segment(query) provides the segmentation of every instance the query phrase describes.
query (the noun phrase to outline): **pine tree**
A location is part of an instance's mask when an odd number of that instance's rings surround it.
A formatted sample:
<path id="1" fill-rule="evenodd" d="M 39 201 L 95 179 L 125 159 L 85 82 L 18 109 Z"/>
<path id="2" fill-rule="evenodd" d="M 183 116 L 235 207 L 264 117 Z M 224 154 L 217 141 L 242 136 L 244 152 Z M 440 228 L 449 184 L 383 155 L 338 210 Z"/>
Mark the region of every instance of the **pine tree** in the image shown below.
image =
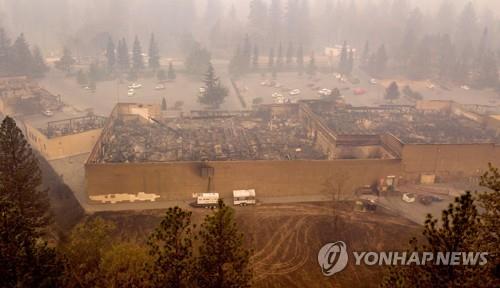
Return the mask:
<path id="1" fill-rule="evenodd" d="M 259 57 L 260 57 L 259 53 L 259 49 L 257 45 L 255 45 L 254 48 L 253 52 L 252 65 L 253 70 L 258 70 L 259 68 Z"/>
<path id="2" fill-rule="evenodd" d="M 348 65 L 349 67 L 348 60 L 348 53 L 347 42 L 344 42 L 341 51 L 339 63 L 339 70 L 340 74 L 344 75 L 348 75 Z"/>
<path id="3" fill-rule="evenodd" d="M 278 54 L 276 60 L 276 67 L 279 72 L 283 67 L 283 62 L 284 64 L 283 57 L 283 51 L 281 42 L 279 43 Z"/>
<path id="4" fill-rule="evenodd" d="M 367 67 L 370 56 L 370 46 L 369 41 L 366 41 L 364 47 L 362 56 L 361 61 L 361 67 L 365 68 Z"/>
<path id="5" fill-rule="evenodd" d="M 69 74 L 71 71 L 73 66 L 76 62 L 74 58 L 72 56 L 71 51 L 69 48 L 65 47 L 63 51 L 63 56 L 57 61 L 55 65 L 56 67 L 57 68 Z"/>
<path id="6" fill-rule="evenodd" d="M 198 75 L 202 75 L 206 72 L 208 68 L 210 63 L 211 57 L 210 53 L 198 43 L 194 43 L 193 47 L 192 47 L 190 52 L 185 61 L 185 64 L 187 72 L 193 74 Z"/>
<path id="7" fill-rule="evenodd" d="M 157 76 L 157 80 L 160 82 L 164 82 L 168 79 L 167 76 L 167 72 L 166 74 L 165 70 L 161 69 L 159 71 L 158 69 L 156 76 Z"/>
<path id="8" fill-rule="evenodd" d="M 24 36 L 24 34 L 20 34 L 14 43 L 12 47 L 12 61 L 14 64 L 12 68 L 14 75 L 18 75 L 31 76 L 32 74 L 33 63 L 34 63 L 32 54 L 28 44 Z"/>
<path id="9" fill-rule="evenodd" d="M 137 36 L 136 36 L 134 41 L 132 55 L 132 66 L 133 70 L 137 72 L 142 70 L 143 68 L 144 70 L 144 61 L 142 53 L 142 48 L 139 40 Z"/>
<path id="10" fill-rule="evenodd" d="M 243 247 L 243 234 L 238 231 L 237 225 L 234 219 L 234 210 L 226 206 L 220 199 L 218 209 L 211 215 L 206 216 L 205 220 L 201 227 L 199 234 L 200 243 L 196 277 L 197 282 L 200 287 L 214 288 L 233 287 L 251 287 L 252 273 L 249 263 L 250 252 Z"/>
<path id="11" fill-rule="evenodd" d="M 287 48 L 286 57 L 286 65 L 289 66 L 292 64 L 294 55 L 294 49 L 292 41 L 291 43 L 290 41 Z"/>
<path id="12" fill-rule="evenodd" d="M 210 61 L 207 72 L 206 72 L 204 81 L 205 85 L 205 91 L 201 94 L 199 98 L 199 102 L 210 107 L 215 109 L 219 108 L 224 101 L 228 94 L 228 89 L 224 86 L 223 86 L 218 77 L 216 77 L 214 69 Z"/>
<path id="13" fill-rule="evenodd" d="M 123 38 L 120 42 L 119 40 L 118 49 L 118 62 L 119 66 L 122 71 L 128 71 L 130 67 L 130 60 L 128 48 L 127 43 L 125 38 Z"/>
<path id="14" fill-rule="evenodd" d="M 193 263 L 192 258 L 193 240 L 191 218 L 192 213 L 181 209 L 177 207 L 167 209 L 166 214 L 160 224 L 150 236 L 148 242 L 150 254 L 153 258 L 152 268 L 150 275 L 152 284 L 156 287 L 171 287 L 175 288 L 186 287 L 189 282 L 190 274 L 195 270 L 191 269 Z"/>
<path id="15" fill-rule="evenodd" d="M 382 75 L 385 71 L 388 59 L 385 47 L 385 45 L 381 45 L 377 52 L 375 56 L 374 66 L 372 72 L 376 75 Z"/>
<path id="16" fill-rule="evenodd" d="M 483 58 L 477 81 L 477 85 L 482 88 L 487 88 L 485 87 L 493 88 L 497 87 L 499 79 L 498 67 L 495 55 L 491 52 L 486 52 Z"/>
<path id="17" fill-rule="evenodd" d="M 166 111 L 167 109 L 167 103 L 165 97 L 162 98 L 161 109 L 162 111 Z"/>
<path id="18" fill-rule="evenodd" d="M 354 51 L 353 49 L 349 49 L 349 54 L 347 64 L 347 71 L 348 75 L 351 75 L 353 71 L 354 65 Z"/>
<path id="19" fill-rule="evenodd" d="M 51 220 L 47 190 L 39 189 L 42 183 L 41 172 L 38 165 L 38 161 L 14 120 L 6 116 L 0 127 L 0 261 L 0 271 L 2 287 L 56 287 L 61 269 L 60 264 L 53 249 L 47 247 L 46 243 L 42 239 Z"/>
<path id="20" fill-rule="evenodd" d="M 309 76 L 313 76 L 317 74 L 316 73 L 317 68 L 316 68 L 314 52 L 313 52 L 310 57 L 310 60 L 307 69 L 307 73 Z"/>
<path id="21" fill-rule="evenodd" d="M 392 82 L 386 90 L 385 95 L 385 99 L 392 101 L 400 98 L 400 94 L 399 88 L 396 82 Z"/>
<path id="22" fill-rule="evenodd" d="M 150 69 L 156 70 L 160 68 L 160 60 L 159 49 L 153 33 L 151 36 L 149 47 L 149 52 L 148 65 Z"/>
<path id="23" fill-rule="evenodd" d="M 37 45 L 33 49 L 33 62 L 32 75 L 35 77 L 43 77 L 48 70 L 49 69 L 47 65 L 40 49 Z"/>
<path id="24" fill-rule="evenodd" d="M 297 63 L 297 67 L 299 75 L 302 75 L 304 70 L 304 62 L 303 49 L 302 44 L 297 51 L 297 55 L 296 59 Z"/>
<path id="25" fill-rule="evenodd" d="M 170 81 L 174 81 L 176 78 L 176 73 L 173 66 L 172 62 L 169 62 L 168 74 L 168 78 Z"/>
<path id="26" fill-rule="evenodd" d="M 246 35 L 245 38 L 241 55 L 241 68 L 243 73 L 245 73 L 249 71 L 251 63 L 251 56 L 252 52 L 250 40 L 248 35 Z"/>
<path id="27" fill-rule="evenodd" d="M 114 72 L 116 63 L 115 46 L 113 41 L 111 37 L 110 38 L 109 36 L 106 50 L 107 66 L 107 72 L 110 73 Z"/>
<path id="28" fill-rule="evenodd" d="M 10 74 L 11 68 L 11 62 L 12 60 L 10 56 L 11 54 L 11 42 L 4 29 L 0 27 L 0 76 L 6 76 Z"/>
<path id="29" fill-rule="evenodd" d="M 274 48 L 270 48 L 269 52 L 268 63 L 268 67 L 271 71 L 274 68 L 275 64 Z"/>

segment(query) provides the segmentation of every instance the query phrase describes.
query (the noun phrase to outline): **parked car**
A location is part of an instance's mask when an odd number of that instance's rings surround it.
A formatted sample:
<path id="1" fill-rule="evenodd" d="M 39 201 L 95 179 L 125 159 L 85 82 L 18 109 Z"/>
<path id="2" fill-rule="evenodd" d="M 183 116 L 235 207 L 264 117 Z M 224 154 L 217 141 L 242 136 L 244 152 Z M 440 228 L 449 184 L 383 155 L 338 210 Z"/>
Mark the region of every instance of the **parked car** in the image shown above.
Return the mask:
<path id="1" fill-rule="evenodd" d="M 410 193 L 404 193 L 402 197 L 402 200 L 407 203 L 414 203 L 416 200 L 416 198 L 414 194 Z"/>
<path id="2" fill-rule="evenodd" d="M 378 83 L 376 79 L 372 78 L 371 80 L 370 78 L 370 84 L 374 85 L 378 85 L 376 84 Z"/>
<path id="3" fill-rule="evenodd" d="M 159 84 L 155 86 L 155 90 L 165 90 L 166 89 L 165 85 L 161 84 Z"/>
<path id="4" fill-rule="evenodd" d="M 43 115 L 48 117 L 52 117 L 54 114 L 51 110 L 47 109 L 43 111 L 42 112 Z"/>
<path id="5" fill-rule="evenodd" d="M 134 83 L 133 83 L 127 87 L 130 89 L 139 89 L 143 87 L 142 84 Z"/>
<path id="6" fill-rule="evenodd" d="M 293 89 L 293 90 L 289 92 L 289 95 L 295 96 L 296 95 L 300 95 L 301 91 L 302 90 L 297 89 Z"/>
<path id="7" fill-rule="evenodd" d="M 135 90 L 133 89 L 129 89 L 127 93 L 128 96 L 130 97 L 135 95 Z"/>

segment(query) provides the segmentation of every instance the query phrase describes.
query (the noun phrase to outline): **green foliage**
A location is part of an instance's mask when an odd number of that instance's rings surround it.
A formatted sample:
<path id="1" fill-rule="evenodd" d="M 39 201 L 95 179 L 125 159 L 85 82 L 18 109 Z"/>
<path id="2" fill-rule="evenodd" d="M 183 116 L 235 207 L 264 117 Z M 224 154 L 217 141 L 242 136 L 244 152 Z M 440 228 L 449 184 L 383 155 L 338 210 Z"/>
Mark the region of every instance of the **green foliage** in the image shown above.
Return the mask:
<path id="1" fill-rule="evenodd" d="M 309 76 L 313 76 L 316 75 L 317 68 L 315 62 L 315 58 L 314 53 L 312 53 L 310 59 L 307 69 L 307 73 Z"/>
<path id="2" fill-rule="evenodd" d="M 84 86 L 88 85 L 89 81 L 87 73 L 86 73 L 81 69 L 77 72 L 76 79 L 78 84 L 82 86 Z"/>
<path id="3" fill-rule="evenodd" d="M 193 275 L 189 274 L 194 271 L 192 268 L 193 264 L 192 245 L 193 240 L 191 218 L 192 213 L 183 210 L 178 207 L 168 209 L 165 216 L 159 226 L 150 236 L 148 241 L 149 253 L 153 260 L 150 277 L 154 287 L 188 287 L 189 279 Z"/>
<path id="4" fill-rule="evenodd" d="M 186 69 L 188 73 L 196 75 L 201 75 L 206 72 L 209 67 L 210 63 L 211 57 L 210 53 L 205 49 L 201 47 L 200 43 L 195 43 L 185 61 Z"/>
<path id="5" fill-rule="evenodd" d="M 142 49 L 141 44 L 137 36 L 136 36 L 134 41 L 132 53 L 132 65 L 133 70 L 137 72 L 142 70 L 143 68 L 144 70 L 144 61 L 142 53 Z"/>
<path id="6" fill-rule="evenodd" d="M 65 287 L 98 287 L 101 283 L 100 266 L 103 255 L 112 247 L 112 243 L 110 234 L 115 228 L 113 223 L 105 221 L 99 218 L 88 219 L 75 227 L 71 233 L 67 242 L 63 244 L 61 251 L 65 256 Z"/>
<path id="7" fill-rule="evenodd" d="M 151 287 L 148 277 L 153 272 L 145 269 L 152 260 L 148 253 L 146 248 L 136 244 L 123 242 L 114 245 L 108 250 L 103 253 L 100 265 L 100 287 L 112 288 L 131 287 Z M 161 287 L 173 287 L 167 285 Z"/>
<path id="8" fill-rule="evenodd" d="M 174 68 L 172 62 L 169 63 L 168 74 L 168 78 L 170 81 L 174 81 L 175 80 L 177 76 Z"/>
<path id="9" fill-rule="evenodd" d="M 55 63 L 55 67 L 58 69 L 63 71 L 67 73 L 71 73 L 71 70 L 76 61 L 72 56 L 72 54 L 69 48 L 65 47 L 63 51 L 63 56 Z"/>
<path id="10" fill-rule="evenodd" d="M 161 69 L 159 71 L 158 69 L 156 76 L 157 76 L 157 80 L 160 82 L 165 82 L 167 79 L 167 75 L 165 71 L 166 70 Z"/>
<path id="11" fill-rule="evenodd" d="M 384 98 L 391 101 L 398 99 L 399 99 L 400 95 L 399 87 L 398 86 L 396 82 L 392 82 L 386 90 Z"/>
<path id="12" fill-rule="evenodd" d="M 154 33 L 153 35 L 152 33 L 150 40 L 149 48 L 149 52 L 148 65 L 150 69 L 156 70 L 160 68 L 160 57 L 158 45 L 155 39 Z"/>
<path id="13" fill-rule="evenodd" d="M 125 38 L 124 38 L 118 42 L 117 53 L 117 60 L 119 68 L 123 71 L 125 71 L 129 70 L 130 66 L 130 60 L 128 48 L 127 43 Z"/>
<path id="14" fill-rule="evenodd" d="M 167 103 L 165 97 L 162 98 L 161 109 L 162 111 L 166 111 L 167 109 Z"/>
<path id="15" fill-rule="evenodd" d="M 54 287 L 58 283 L 61 267 L 54 250 L 48 247 L 42 238 L 48 225 L 51 221 L 47 191 L 40 189 L 41 181 L 41 172 L 36 158 L 20 130 L 12 118 L 6 116 L 0 127 L 0 261 L 0 287 Z"/>
<path id="16" fill-rule="evenodd" d="M 31 73 L 33 77 L 35 77 L 39 78 L 44 76 L 45 74 L 49 69 L 46 63 L 45 62 L 44 58 L 40 49 L 37 45 L 33 49 L 33 65 Z"/>
<path id="17" fill-rule="evenodd" d="M 107 72 L 110 73 L 114 72 L 116 64 L 116 59 L 115 46 L 113 41 L 111 37 L 110 38 L 109 36 L 106 50 L 107 66 Z"/>
<path id="18" fill-rule="evenodd" d="M 243 245 L 243 236 L 238 230 L 237 225 L 234 219 L 234 210 L 227 206 L 220 199 L 218 209 L 211 215 L 206 216 L 205 220 L 201 227 L 199 234 L 200 243 L 197 264 L 196 282 L 201 287 L 213 288 L 238 287 L 251 287 L 252 271 L 249 262 L 250 251 L 246 250 Z"/>
<path id="19" fill-rule="evenodd" d="M 219 108 L 228 94 L 228 89 L 222 85 L 218 77 L 216 77 L 214 69 L 210 62 L 209 65 L 206 75 L 205 73 L 205 78 L 204 82 L 206 87 L 204 87 L 205 91 L 200 95 L 199 100 L 200 103 L 204 104 L 216 109 Z"/>

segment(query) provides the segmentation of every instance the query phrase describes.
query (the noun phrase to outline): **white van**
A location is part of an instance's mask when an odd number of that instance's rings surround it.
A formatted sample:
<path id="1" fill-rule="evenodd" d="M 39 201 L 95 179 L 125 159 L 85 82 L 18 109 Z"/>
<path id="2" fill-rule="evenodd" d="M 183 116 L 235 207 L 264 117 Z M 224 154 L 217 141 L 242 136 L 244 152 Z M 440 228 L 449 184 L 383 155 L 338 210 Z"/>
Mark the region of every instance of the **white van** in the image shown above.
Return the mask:
<path id="1" fill-rule="evenodd" d="M 237 206 L 255 205 L 256 201 L 255 196 L 256 194 L 254 189 L 249 189 L 251 190 L 234 190 L 233 193 L 233 197 L 234 205 Z"/>
<path id="2" fill-rule="evenodd" d="M 194 204 L 195 207 L 212 208 L 213 208 L 217 207 L 219 199 L 219 194 L 217 193 L 200 193 L 202 194 L 198 194 L 196 198 L 196 202 Z"/>

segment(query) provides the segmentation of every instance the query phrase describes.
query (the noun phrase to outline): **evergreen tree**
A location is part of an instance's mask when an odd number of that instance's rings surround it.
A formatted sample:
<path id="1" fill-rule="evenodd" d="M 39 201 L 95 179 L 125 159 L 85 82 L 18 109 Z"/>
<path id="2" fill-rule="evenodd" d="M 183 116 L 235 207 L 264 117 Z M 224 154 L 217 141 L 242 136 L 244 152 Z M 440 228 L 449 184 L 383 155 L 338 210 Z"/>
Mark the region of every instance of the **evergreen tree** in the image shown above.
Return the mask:
<path id="1" fill-rule="evenodd" d="M 6 76 L 11 73 L 11 62 L 12 60 L 10 56 L 11 54 L 11 42 L 4 29 L 0 27 L 0 76 Z"/>
<path id="2" fill-rule="evenodd" d="M 14 120 L 6 116 L 0 127 L 0 261 L 1 287 L 52 287 L 57 286 L 61 269 L 60 263 L 53 249 L 49 248 L 43 239 L 47 227 L 51 220 L 47 190 L 40 189 L 42 182 L 41 172 L 38 165 L 38 161 Z"/>
<path id="3" fill-rule="evenodd" d="M 190 275 L 194 270 L 191 268 L 193 264 L 192 245 L 193 236 L 192 233 L 193 226 L 191 223 L 191 212 L 185 211 L 177 207 L 168 209 L 165 216 L 158 227 L 150 236 L 148 242 L 149 250 L 153 260 L 150 276 L 154 287 L 168 287 L 179 288 L 188 286 Z"/>
<path id="4" fill-rule="evenodd" d="M 251 64 L 251 56 L 252 52 L 250 40 L 248 35 L 246 35 L 245 38 L 243 46 L 243 48 L 241 56 L 242 57 L 241 62 L 241 68 L 243 72 L 244 73 L 248 72 Z"/>
<path id="5" fill-rule="evenodd" d="M 151 36 L 149 47 L 149 52 L 148 65 L 150 69 L 156 70 L 160 68 L 160 60 L 159 49 L 153 33 Z"/>
<path id="6" fill-rule="evenodd" d="M 157 80 L 160 82 L 164 82 L 168 79 L 167 76 L 167 72 L 166 74 L 165 70 L 161 69 L 157 71 Z"/>
<path id="7" fill-rule="evenodd" d="M 443 211 L 440 223 L 429 214 L 425 223 L 425 229 L 423 233 L 425 244 L 419 244 L 418 240 L 414 237 L 410 242 L 411 249 L 410 253 L 414 251 L 421 252 L 431 252 L 435 255 L 439 252 L 446 252 L 450 251 L 463 252 L 470 252 L 476 250 L 471 250 L 481 228 L 480 218 L 471 193 L 467 193 L 456 199 L 454 204 L 450 204 L 449 208 Z M 486 272 L 481 265 L 435 265 L 429 263 L 426 265 L 394 266 L 384 280 L 382 287 L 496 287 L 488 285 L 487 281 L 492 278 L 486 276 L 489 271 Z"/>
<path id="8" fill-rule="evenodd" d="M 14 43 L 12 47 L 12 61 L 14 64 L 12 67 L 13 75 L 19 75 L 30 76 L 32 75 L 33 63 L 34 63 L 32 54 L 28 44 L 24 36 L 24 34 L 20 34 Z"/>
<path id="9" fill-rule="evenodd" d="M 368 64 L 370 56 L 370 46 L 369 41 L 366 41 L 364 46 L 363 53 L 361 59 L 361 67 L 366 68 Z"/>
<path id="10" fill-rule="evenodd" d="M 348 73 L 348 53 L 347 42 L 344 41 L 341 51 L 339 63 L 339 70 L 340 74 L 345 75 L 349 74 Z"/>
<path id="11" fill-rule="evenodd" d="M 347 74 L 350 75 L 352 74 L 354 66 L 354 51 L 353 49 L 349 49 L 349 54 L 347 62 Z"/>
<path id="12" fill-rule="evenodd" d="M 144 70 L 144 61 L 142 53 L 142 48 L 139 40 L 137 36 L 136 36 L 134 41 L 132 55 L 132 66 L 133 70 L 137 72 L 142 70 L 143 68 Z"/>
<path id="13" fill-rule="evenodd" d="M 172 62 L 169 62 L 168 74 L 168 78 L 170 81 L 174 81 L 176 78 L 176 73 L 173 66 Z"/>
<path id="14" fill-rule="evenodd" d="M 231 287 L 251 287 L 252 273 L 249 263 L 250 252 L 243 247 L 243 234 L 238 231 L 237 225 L 234 219 L 234 210 L 226 206 L 220 199 L 218 209 L 211 215 L 207 215 L 199 233 L 200 243 L 196 277 L 197 282 L 200 287 L 214 288 Z"/>
<path id="15" fill-rule="evenodd" d="M 259 57 L 260 57 L 259 53 L 259 49 L 257 45 L 254 46 L 252 62 L 252 66 L 254 70 L 258 70 L 259 68 Z"/>
<path id="16" fill-rule="evenodd" d="M 314 52 L 313 52 L 310 57 L 309 65 L 308 65 L 307 69 L 307 73 L 309 76 L 313 76 L 317 74 L 316 73 L 317 68 L 316 68 Z"/>
<path id="17" fill-rule="evenodd" d="M 303 49 L 302 45 L 300 45 L 297 51 L 297 56 L 296 58 L 299 75 L 303 75 L 302 74 L 304 70 L 304 62 Z"/>
<path id="18" fill-rule="evenodd" d="M 33 49 L 33 64 L 32 75 L 35 77 L 43 77 L 45 74 L 49 69 L 47 65 L 39 47 L 35 46 Z"/>
<path id="19" fill-rule="evenodd" d="M 223 86 L 218 77 L 216 77 L 214 69 L 210 61 L 207 72 L 205 75 L 204 84 L 205 82 L 205 91 L 201 94 L 199 98 L 199 102 L 210 107 L 215 109 L 219 108 L 222 103 L 223 103 L 229 92 L 227 88 Z"/>
<path id="20" fill-rule="evenodd" d="M 207 71 L 209 67 L 210 63 L 211 57 L 210 53 L 205 49 L 201 47 L 200 43 L 195 43 L 191 49 L 191 50 L 185 61 L 185 64 L 187 72 L 193 74 L 197 75 L 201 75 Z"/>
<path id="21" fill-rule="evenodd" d="M 499 78 L 497 61 L 496 58 L 492 52 L 488 52 L 482 57 L 483 59 L 482 64 L 480 69 L 477 81 L 477 85 L 482 88 L 488 87 L 493 88 L 497 87 Z"/>
<path id="22" fill-rule="evenodd" d="M 244 60 L 244 56 L 242 55 L 240 47 L 238 46 L 229 64 L 229 71 L 230 75 L 234 77 L 239 77 L 242 73 L 243 75 L 243 69 L 244 64 L 242 63 L 246 60 Z"/>
<path id="23" fill-rule="evenodd" d="M 121 70 L 123 71 L 127 71 L 130 67 L 130 60 L 128 48 L 127 43 L 125 38 L 124 38 L 120 41 L 119 42 L 117 51 L 118 53 L 118 64 Z"/>
<path id="24" fill-rule="evenodd" d="M 283 67 L 283 51 L 281 42 L 280 42 L 278 50 L 278 54 L 276 60 L 276 67 L 279 72 Z"/>
<path id="25" fill-rule="evenodd" d="M 275 64 L 274 48 L 270 48 L 269 52 L 268 63 L 268 67 L 271 71 L 274 68 Z"/>
<path id="26" fill-rule="evenodd" d="M 399 88 L 396 82 L 392 82 L 386 90 L 385 95 L 385 99 L 392 101 L 400 98 L 400 94 Z"/>
<path id="27" fill-rule="evenodd" d="M 87 74 L 81 69 L 77 71 L 77 74 L 76 79 L 79 85 L 84 86 L 88 85 L 88 81 L 89 82 Z"/>
<path id="28" fill-rule="evenodd" d="M 291 43 L 290 41 L 287 48 L 286 57 L 286 65 L 289 66 L 292 64 L 294 55 L 294 49 L 292 41 Z"/>
<path id="29" fill-rule="evenodd" d="M 273 46 L 276 44 L 277 40 L 282 38 L 282 35 L 281 35 L 283 23 L 282 24 L 283 16 L 282 6 L 280 0 L 271 0 L 269 15 L 268 19 L 269 19 L 268 35 L 268 39 L 269 39 L 268 43 Z"/>
<path id="30" fill-rule="evenodd" d="M 167 103 L 165 97 L 162 98 L 161 109 L 162 111 L 166 111 L 167 109 Z"/>
<path id="31" fill-rule="evenodd" d="M 408 77 L 415 80 L 419 80 L 424 78 L 428 76 L 430 72 L 430 68 L 431 64 L 430 59 L 431 57 L 428 45 L 429 45 L 430 38 L 424 37 L 418 46 L 414 54 L 411 58 L 407 67 L 408 71 Z"/>
<path id="32" fill-rule="evenodd" d="M 385 47 L 385 45 L 381 45 L 378 50 L 374 57 L 374 58 L 371 64 L 371 70 L 370 68 L 371 73 L 375 74 L 376 75 L 382 75 L 385 71 L 388 59 Z"/>
<path id="33" fill-rule="evenodd" d="M 115 47 L 114 43 L 111 37 L 110 38 L 109 36 L 106 50 L 107 66 L 107 72 L 110 73 L 114 72 L 116 62 Z"/>
<path id="34" fill-rule="evenodd" d="M 69 48 L 65 47 L 63 51 L 63 56 L 56 62 L 55 67 L 69 74 L 71 71 L 73 66 L 76 62 L 74 58 L 72 56 L 71 51 Z"/>

